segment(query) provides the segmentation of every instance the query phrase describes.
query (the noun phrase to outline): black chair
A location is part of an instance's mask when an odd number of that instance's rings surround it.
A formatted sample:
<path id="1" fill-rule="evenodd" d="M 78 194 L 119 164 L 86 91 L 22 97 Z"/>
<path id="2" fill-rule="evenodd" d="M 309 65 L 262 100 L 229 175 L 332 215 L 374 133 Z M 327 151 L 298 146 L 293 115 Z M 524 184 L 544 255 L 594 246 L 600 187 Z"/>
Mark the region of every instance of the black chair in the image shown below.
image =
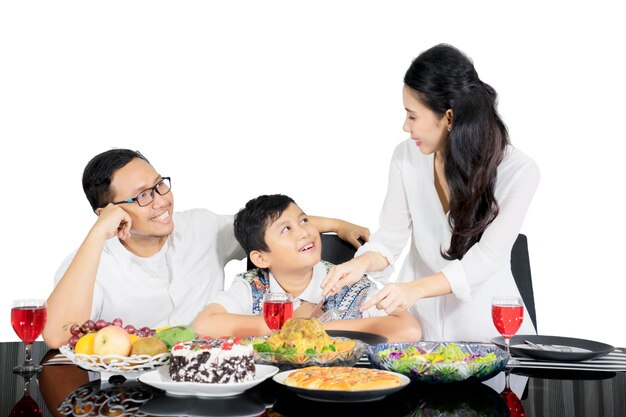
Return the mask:
<path id="1" fill-rule="evenodd" d="M 530 317 L 537 330 L 537 322 L 531 273 L 528 249 L 527 238 L 524 234 L 519 234 L 513 246 L 511 254 L 511 268 L 513 276 Z"/>
<path id="2" fill-rule="evenodd" d="M 331 234 L 321 233 L 322 250 L 321 259 L 336 265 L 343 263 L 353 258 L 356 250 L 351 244 L 341 239 L 336 234 Z"/>

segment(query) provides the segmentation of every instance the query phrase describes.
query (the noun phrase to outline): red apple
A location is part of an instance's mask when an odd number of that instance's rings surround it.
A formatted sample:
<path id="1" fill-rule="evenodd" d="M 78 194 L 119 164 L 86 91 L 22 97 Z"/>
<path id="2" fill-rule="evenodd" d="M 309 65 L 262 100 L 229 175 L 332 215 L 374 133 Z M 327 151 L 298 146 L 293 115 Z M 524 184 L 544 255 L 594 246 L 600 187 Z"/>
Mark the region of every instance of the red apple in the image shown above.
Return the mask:
<path id="1" fill-rule="evenodd" d="M 94 354 L 103 356 L 104 355 L 113 355 L 128 356 L 131 346 L 131 339 L 128 333 L 123 328 L 116 326 L 108 326 L 103 328 L 97 332 L 93 342 L 93 350 Z"/>

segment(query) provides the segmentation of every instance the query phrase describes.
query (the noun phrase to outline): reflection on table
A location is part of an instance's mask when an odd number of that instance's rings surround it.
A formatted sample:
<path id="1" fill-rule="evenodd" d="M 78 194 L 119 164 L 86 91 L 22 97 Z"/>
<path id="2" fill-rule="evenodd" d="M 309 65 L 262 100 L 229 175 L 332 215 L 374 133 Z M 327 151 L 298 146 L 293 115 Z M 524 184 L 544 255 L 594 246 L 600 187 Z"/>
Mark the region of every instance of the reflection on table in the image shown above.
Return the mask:
<path id="1" fill-rule="evenodd" d="M 60 416 L 67 415 L 101 415 L 172 416 L 176 415 L 205 416 L 331 416 L 335 415 L 384 416 L 449 416 L 480 415 L 499 416 L 516 415 L 513 407 L 522 406 L 526 416 L 626 416 L 626 373 L 600 372 L 574 372 L 530 370 L 515 370 L 512 375 L 527 383 L 514 398 L 501 395 L 502 387 L 492 381 L 485 384 L 472 382 L 441 385 L 411 384 L 406 388 L 379 401 L 358 403 L 327 403 L 302 399 L 293 392 L 269 380 L 239 396 L 213 399 L 170 397 L 164 392 L 136 381 L 108 381 L 90 380 L 90 374 L 73 365 L 46 365 L 40 375 L 29 382 L 10 370 L 23 359 L 19 343 L 0 343 L 0 393 L 0 416 L 9 416 L 14 408 L 28 411 L 20 415 Z M 47 350 L 42 342 L 34 346 L 34 357 L 38 362 L 52 356 L 57 352 Z"/>

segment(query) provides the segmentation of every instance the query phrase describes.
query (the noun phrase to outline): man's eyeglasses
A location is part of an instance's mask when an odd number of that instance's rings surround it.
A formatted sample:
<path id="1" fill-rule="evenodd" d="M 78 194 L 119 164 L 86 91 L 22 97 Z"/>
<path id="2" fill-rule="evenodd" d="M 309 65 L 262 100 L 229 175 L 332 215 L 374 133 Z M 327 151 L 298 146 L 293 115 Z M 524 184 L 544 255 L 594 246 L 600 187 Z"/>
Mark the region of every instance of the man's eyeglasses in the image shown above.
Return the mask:
<path id="1" fill-rule="evenodd" d="M 125 200 L 113 203 L 115 205 L 127 203 L 137 202 L 138 205 L 142 207 L 146 206 L 152 203 L 154 199 L 154 195 L 155 191 L 161 196 L 165 195 L 170 192 L 171 188 L 171 182 L 170 177 L 162 177 L 161 181 L 160 181 L 154 186 L 150 188 L 144 190 L 135 197 Z"/>

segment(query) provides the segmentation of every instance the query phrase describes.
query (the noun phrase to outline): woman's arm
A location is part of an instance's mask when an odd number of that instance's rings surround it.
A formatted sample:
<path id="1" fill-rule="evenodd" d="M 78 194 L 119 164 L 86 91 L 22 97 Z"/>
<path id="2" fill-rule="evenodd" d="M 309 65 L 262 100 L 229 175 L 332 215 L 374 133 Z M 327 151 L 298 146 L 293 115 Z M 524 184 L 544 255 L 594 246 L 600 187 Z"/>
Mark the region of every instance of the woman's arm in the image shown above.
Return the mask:
<path id="1" fill-rule="evenodd" d="M 390 314 L 405 310 L 411 306 L 420 299 L 450 294 L 451 288 L 447 277 L 441 272 L 428 276 L 405 283 L 391 283 L 386 285 L 368 301 L 363 304 L 362 308 L 363 312 L 373 306 Z"/>
<path id="2" fill-rule="evenodd" d="M 370 241 L 357 251 L 357 256 L 353 259 L 332 269 L 327 278 L 322 284 L 323 294 L 334 294 L 339 289 L 346 285 L 350 285 L 361 279 L 364 273 L 381 271 L 394 262 L 401 254 L 411 233 L 412 227 L 411 216 L 407 202 L 402 175 L 402 161 L 404 157 L 404 143 L 396 147 L 390 166 L 387 193 L 380 216 L 380 227 L 371 237 Z M 383 274 L 369 274 L 374 278 L 384 280 Z"/>
<path id="3" fill-rule="evenodd" d="M 339 320 L 328 322 L 324 324 L 325 329 L 330 330 L 345 330 L 366 332 L 384 335 L 388 338 L 390 343 L 397 342 L 415 342 L 421 340 L 421 328 L 413 316 L 407 311 L 402 311 L 388 316 L 371 317 L 351 320 Z"/>
<path id="4" fill-rule="evenodd" d="M 352 285 L 363 277 L 365 273 L 373 271 L 380 271 L 389 265 L 387 258 L 377 252 L 365 252 L 365 253 L 352 259 L 344 263 L 331 268 L 321 285 L 322 289 L 322 295 L 335 295 L 344 285 Z"/>

